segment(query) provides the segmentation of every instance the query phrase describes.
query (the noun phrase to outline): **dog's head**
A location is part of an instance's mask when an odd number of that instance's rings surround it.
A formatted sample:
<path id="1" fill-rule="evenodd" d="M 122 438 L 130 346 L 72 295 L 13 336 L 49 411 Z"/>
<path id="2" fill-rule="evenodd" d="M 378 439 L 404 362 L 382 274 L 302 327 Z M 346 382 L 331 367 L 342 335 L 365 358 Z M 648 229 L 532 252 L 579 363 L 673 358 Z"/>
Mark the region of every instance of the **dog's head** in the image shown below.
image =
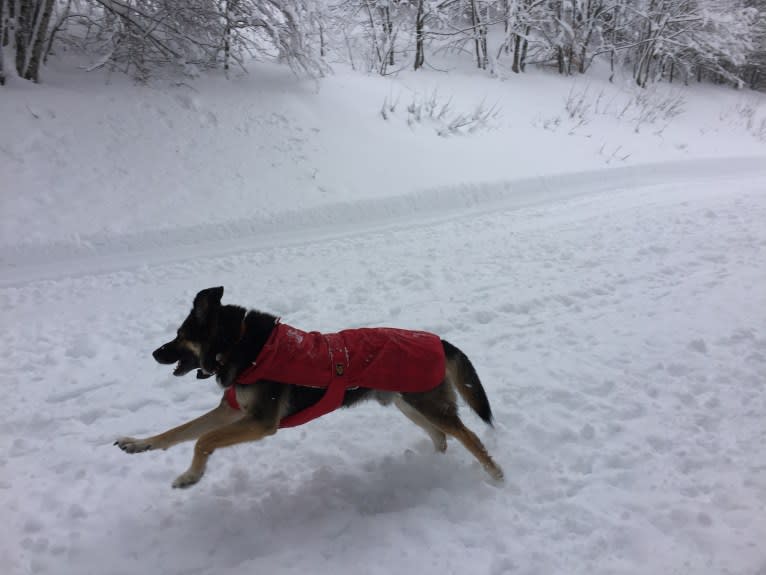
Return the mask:
<path id="1" fill-rule="evenodd" d="M 221 322 L 222 309 L 221 300 L 224 290 L 223 286 L 201 290 L 195 297 L 192 310 L 178 329 L 176 338 L 155 350 L 152 355 L 158 363 L 165 364 L 177 364 L 172 374 L 182 376 L 194 369 L 198 369 L 197 378 L 205 378 L 215 374 L 219 366 L 218 356 L 226 350 L 228 338 L 224 331 L 225 326 Z"/>

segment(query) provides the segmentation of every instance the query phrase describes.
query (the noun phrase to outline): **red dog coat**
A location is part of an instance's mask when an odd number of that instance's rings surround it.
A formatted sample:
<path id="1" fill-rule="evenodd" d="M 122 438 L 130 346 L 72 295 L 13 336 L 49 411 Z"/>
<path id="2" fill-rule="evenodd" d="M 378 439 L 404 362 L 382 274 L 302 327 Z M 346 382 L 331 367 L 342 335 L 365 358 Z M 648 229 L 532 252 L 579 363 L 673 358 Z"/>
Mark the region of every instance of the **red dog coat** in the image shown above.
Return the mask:
<path id="1" fill-rule="evenodd" d="M 346 330 L 331 334 L 305 332 L 282 323 L 276 325 L 253 365 L 240 374 L 235 383 L 240 385 L 253 384 L 263 380 L 312 387 L 319 387 L 328 389 L 317 403 L 280 421 L 279 428 L 297 426 L 339 408 L 342 404 L 346 389 L 361 387 L 394 392 L 425 392 L 438 386 L 445 377 L 445 354 L 440 338 L 432 333 L 388 328 L 366 328 Z M 224 397 L 232 408 L 239 409 L 234 384 L 225 391 Z"/>

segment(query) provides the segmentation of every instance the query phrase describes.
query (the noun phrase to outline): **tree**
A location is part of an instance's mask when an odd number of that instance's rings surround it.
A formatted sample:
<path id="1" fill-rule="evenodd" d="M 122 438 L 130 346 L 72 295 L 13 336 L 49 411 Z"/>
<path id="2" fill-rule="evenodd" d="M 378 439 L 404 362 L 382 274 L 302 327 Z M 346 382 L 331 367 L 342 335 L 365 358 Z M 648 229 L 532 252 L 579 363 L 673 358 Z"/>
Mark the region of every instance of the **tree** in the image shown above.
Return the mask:
<path id="1" fill-rule="evenodd" d="M 187 70 L 218 66 L 228 69 L 232 62 L 242 63 L 245 55 L 273 54 L 299 72 L 320 76 L 325 67 L 306 39 L 311 37 L 310 27 L 317 21 L 311 17 L 314 0 L 133 0 L 81 0 L 70 13 L 71 3 L 67 3 L 55 25 L 51 27 L 51 18 L 56 0 L 0 0 L 0 44 L 6 46 L 11 35 L 16 71 L 20 77 L 38 82 L 40 66 L 51 46 L 54 33 L 69 19 L 80 24 L 77 28 L 78 35 L 67 39 L 76 40 L 85 51 L 97 59 L 96 67 L 108 65 L 117 67 L 140 78 L 146 78 L 155 69 L 168 66 Z M 9 34 L 9 22 L 13 23 L 13 33 Z"/>
<path id="2" fill-rule="evenodd" d="M 742 77 L 745 78 L 750 88 L 755 89 L 766 89 L 766 0 L 750 0 L 746 2 L 746 7 L 750 8 L 755 10 L 755 20 L 753 24 L 752 35 L 752 48 L 747 55 L 746 62 L 741 71 Z"/>
<path id="3" fill-rule="evenodd" d="M 0 55 L 2 55 L 2 48 L 11 44 L 15 53 L 14 62 L 16 71 L 19 76 L 25 79 L 38 82 L 40 68 L 47 44 L 49 24 L 54 5 L 54 0 L 1 0 L 0 5 Z M 0 84 L 5 83 L 5 75 L 2 62 L 0 62 Z"/>
<path id="4" fill-rule="evenodd" d="M 659 79 L 667 75 L 672 78 L 677 67 L 688 78 L 695 70 L 699 79 L 706 72 L 731 82 L 739 83 L 733 68 L 745 64 L 747 52 L 752 48 L 753 25 L 756 19 L 755 9 L 746 7 L 740 0 L 649 0 L 644 10 L 634 9 L 641 32 L 635 42 L 634 79 L 639 86 L 645 87 L 650 79 Z"/>
<path id="5" fill-rule="evenodd" d="M 425 8 L 425 0 L 416 0 L 415 34 L 415 43 L 416 41 L 414 64 L 414 69 L 417 70 L 423 66 L 425 62 L 425 26 L 427 14 Z"/>
<path id="6" fill-rule="evenodd" d="M 529 64 L 555 67 L 561 74 L 586 73 L 596 57 L 607 57 L 613 74 L 622 66 L 631 66 L 635 83 L 644 87 L 654 81 L 696 78 L 762 87 L 766 82 L 766 0 L 75 0 L 0 0 L 0 84 L 5 81 L 2 52 L 12 57 L 18 76 L 38 82 L 40 69 L 55 42 L 74 43 L 95 60 L 93 67 L 108 66 L 143 80 L 164 67 L 194 73 L 202 68 L 242 66 L 246 58 L 275 58 L 288 64 L 297 72 L 317 76 L 325 72 L 325 58 L 345 58 L 354 66 L 362 58 L 367 69 L 388 75 L 412 55 L 414 69 L 422 69 L 430 55 L 443 51 L 470 55 L 478 68 L 494 72 L 495 62 L 512 57 L 511 70 L 521 74 Z M 495 55 L 489 53 L 492 38 L 501 39 Z"/>
<path id="7" fill-rule="evenodd" d="M 6 44 L 7 15 L 6 14 L 6 0 L 0 0 L 0 86 L 5 85 L 4 56 L 4 47 Z"/>
<path id="8" fill-rule="evenodd" d="M 472 22 L 472 33 L 475 49 L 475 54 L 478 68 L 483 69 L 487 69 L 489 64 L 489 58 L 487 44 L 488 27 L 487 24 L 488 16 L 483 20 L 482 12 L 479 0 L 470 0 L 470 10 Z M 485 6 L 485 14 L 489 15 L 489 2 Z"/>
<path id="9" fill-rule="evenodd" d="M 595 57 L 592 47 L 594 40 L 598 41 L 600 45 L 604 45 L 604 30 L 607 16 L 614 7 L 605 0 L 579 0 L 578 5 L 578 16 L 576 17 L 575 36 L 578 51 L 577 62 L 579 73 L 585 73 Z"/>

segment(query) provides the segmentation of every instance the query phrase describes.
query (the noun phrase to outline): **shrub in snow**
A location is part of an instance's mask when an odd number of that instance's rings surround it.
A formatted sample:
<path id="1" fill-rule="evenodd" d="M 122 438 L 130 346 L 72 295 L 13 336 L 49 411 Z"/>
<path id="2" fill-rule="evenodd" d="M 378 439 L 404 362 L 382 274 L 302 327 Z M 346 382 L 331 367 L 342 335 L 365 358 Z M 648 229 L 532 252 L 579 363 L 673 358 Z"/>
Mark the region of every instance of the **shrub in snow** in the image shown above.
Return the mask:
<path id="1" fill-rule="evenodd" d="M 413 95 L 412 100 L 406 108 L 407 116 L 406 121 L 409 127 L 414 127 L 419 124 L 431 125 L 439 136 L 444 136 L 470 134 L 483 129 L 488 129 L 491 125 L 491 121 L 497 118 L 500 112 L 495 105 L 488 107 L 483 100 L 476 106 L 472 112 L 463 113 L 454 111 L 451 106 L 451 98 L 441 101 L 436 91 L 427 96 Z M 381 117 L 385 120 L 392 118 L 396 112 L 398 101 L 385 97 L 380 112 Z"/>
<path id="2" fill-rule="evenodd" d="M 754 137 L 760 141 L 766 142 L 766 110 L 759 100 L 752 98 L 742 98 L 732 107 L 722 111 L 720 115 L 721 121 L 727 121 L 733 125 L 742 127 Z"/>
<path id="3" fill-rule="evenodd" d="M 568 134 L 572 135 L 591 121 L 594 115 L 608 115 L 630 123 L 638 134 L 644 126 L 650 125 L 655 127 L 654 134 L 661 135 L 673 120 L 683 114 L 685 109 L 686 99 L 680 90 L 669 90 L 654 86 L 647 89 L 633 89 L 626 95 L 615 89 L 615 94 L 609 98 L 603 89 L 596 93 L 591 93 L 589 85 L 578 89 L 574 84 L 564 101 L 564 117 L 569 123 Z M 560 115 L 550 118 L 538 120 L 532 123 L 551 131 L 556 131 L 563 121 Z"/>

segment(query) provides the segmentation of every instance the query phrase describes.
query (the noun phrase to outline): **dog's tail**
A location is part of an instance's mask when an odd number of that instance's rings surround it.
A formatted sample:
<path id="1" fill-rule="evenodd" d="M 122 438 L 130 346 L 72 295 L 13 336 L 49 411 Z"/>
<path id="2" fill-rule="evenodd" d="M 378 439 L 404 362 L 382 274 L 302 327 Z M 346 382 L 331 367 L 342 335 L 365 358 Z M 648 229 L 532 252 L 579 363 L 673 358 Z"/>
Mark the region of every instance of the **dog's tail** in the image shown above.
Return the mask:
<path id="1" fill-rule="evenodd" d="M 489 401 L 475 369 L 468 357 L 459 349 L 445 340 L 442 341 L 447 363 L 447 372 L 462 398 L 476 413 L 484 421 L 492 427 L 493 417 Z"/>

